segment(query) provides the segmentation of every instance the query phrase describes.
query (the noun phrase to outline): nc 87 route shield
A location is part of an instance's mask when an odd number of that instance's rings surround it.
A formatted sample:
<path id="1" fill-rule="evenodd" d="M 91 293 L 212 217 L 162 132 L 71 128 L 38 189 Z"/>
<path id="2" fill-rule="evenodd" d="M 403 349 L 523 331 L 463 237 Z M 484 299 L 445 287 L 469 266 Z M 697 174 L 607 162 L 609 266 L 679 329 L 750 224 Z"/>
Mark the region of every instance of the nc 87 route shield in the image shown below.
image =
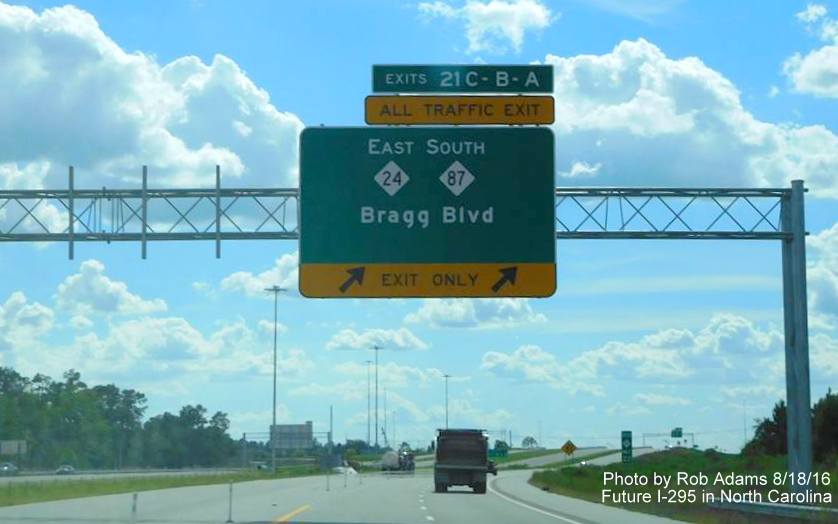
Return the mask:
<path id="1" fill-rule="evenodd" d="M 300 173 L 300 289 L 306 297 L 545 297 L 555 292 L 554 165 L 554 137 L 548 128 L 307 128 L 301 136 Z"/>

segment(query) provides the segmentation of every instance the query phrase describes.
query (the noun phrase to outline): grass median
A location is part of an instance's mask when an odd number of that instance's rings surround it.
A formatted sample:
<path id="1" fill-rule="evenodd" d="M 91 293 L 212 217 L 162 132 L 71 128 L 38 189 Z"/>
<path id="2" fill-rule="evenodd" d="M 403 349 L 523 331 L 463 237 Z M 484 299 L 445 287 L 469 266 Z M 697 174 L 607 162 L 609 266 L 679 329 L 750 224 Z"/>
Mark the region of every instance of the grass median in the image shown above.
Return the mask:
<path id="1" fill-rule="evenodd" d="M 8 482 L 0 485 L 0 507 L 24 504 L 95 496 L 155 490 L 182 487 L 245 482 L 249 481 L 308 476 L 322 473 L 317 467 L 307 466 L 292 466 L 280 469 L 275 476 L 265 472 L 247 471 L 212 474 L 175 474 L 157 475 L 151 474 L 111 478 L 104 476 L 100 478 L 80 478 L 64 477 L 60 479 L 55 478 L 33 481 Z"/>
<path id="2" fill-rule="evenodd" d="M 759 492 L 767 503 L 768 492 L 773 489 L 788 491 L 787 487 L 774 485 L 772 478 L 775 472 L 785 473 L 786 469 L 785 456 L 747 456 L 718 453 L 712 450 L 704 451 L 677 449 L 640 456 L 627 464 L 618 463 L 605 466 L 568 467 L 535 472 L 530 480 L 531 484 L 551 492 L 600 503 L 603 503 L 603 489 L 625 492 L 635 497 L 648 492 L 653 502 L 647 503 L 606 504 L 666 517 L 705 524 L 751 522 L 781 522 L 772 520 L 754 520 L 755 516 L 739 516 L 710 508 L 701 498 L 701 492 L 713 493 L 718 502 L 722 489 L 738 493 Z M 691 475 L 705 474 L 709 484 L 693 486 L 669 486 L 685 492 L 691 490 L 698 496 L 695 502 L 686 500 L 667 503 L 658 501 L 658 492 L 668 495 L 667 491 L 651 484 L 644 486 L 605 486 L 603 478 L 606 471 L 614 472 L 624 476 L 636 475 L 651 478 L 654 473 L 661 475 L 676 475 L 679 471 Z M 730 474 L 754 476 L 767 475 L 768 485 L 715 485 L 718 472 L 725 476 Z M 833 508 L 838 507 L 838 467 L 834 463 L 814 468 L 819 472 L 829 472 L 832 481 L 827 485 L 817 487 L 818 492 L 831 493 L 832 501 L 828 506 Z"/>

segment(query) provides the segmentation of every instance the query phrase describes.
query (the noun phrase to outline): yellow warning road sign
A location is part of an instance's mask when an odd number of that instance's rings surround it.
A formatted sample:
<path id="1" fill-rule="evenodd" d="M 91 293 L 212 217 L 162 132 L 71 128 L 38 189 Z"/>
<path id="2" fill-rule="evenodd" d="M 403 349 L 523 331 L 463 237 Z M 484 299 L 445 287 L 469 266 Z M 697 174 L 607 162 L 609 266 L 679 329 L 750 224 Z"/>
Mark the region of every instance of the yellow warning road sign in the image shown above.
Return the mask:
<path id="1" fill-rule="evenodd" d="M 566 455 L 570 455 L 574 453 L 577 448 L 575 444 L 571 441 L 569 440 L 560 448 Z"/>
<path id="2" fill-rule="evenodd" d="M 367 297 L 481 297 L 489 296 L 548 297 L 556 291 L 556 265 L 551 263 L 525 263 L 512 265 L 495 263 L 451 264 L 331 264 L 309 263 L 300 265 L 300 290 L 303 295 L 310 298 Z"/>
<path id="3" fill-rule="evenodd" d="M 365 119 L 367 124 L 394 124 L 417 125 L 451 124 L 478 125 L 505 124 L 521 125 L 528 124 L 552 124 L 555 119 L 554 100 L 552 96 L 367 96 L 365 103 Z"/>

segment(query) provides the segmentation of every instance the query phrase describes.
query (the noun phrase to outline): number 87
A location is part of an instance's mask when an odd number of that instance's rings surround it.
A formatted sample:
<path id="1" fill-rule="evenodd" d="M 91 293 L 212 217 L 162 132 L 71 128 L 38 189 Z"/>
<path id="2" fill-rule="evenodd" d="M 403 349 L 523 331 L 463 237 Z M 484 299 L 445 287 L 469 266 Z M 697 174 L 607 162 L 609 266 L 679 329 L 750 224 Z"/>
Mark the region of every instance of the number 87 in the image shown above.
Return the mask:
<path id="1" fill-rule="evenodd" d="M 451 186 L 456 185 L 462 184 L 465 173 L 465 170 L 451 170 L 447 172 L 447 185 Z M 457 175 L 460 175 L 458 180 Z"/>

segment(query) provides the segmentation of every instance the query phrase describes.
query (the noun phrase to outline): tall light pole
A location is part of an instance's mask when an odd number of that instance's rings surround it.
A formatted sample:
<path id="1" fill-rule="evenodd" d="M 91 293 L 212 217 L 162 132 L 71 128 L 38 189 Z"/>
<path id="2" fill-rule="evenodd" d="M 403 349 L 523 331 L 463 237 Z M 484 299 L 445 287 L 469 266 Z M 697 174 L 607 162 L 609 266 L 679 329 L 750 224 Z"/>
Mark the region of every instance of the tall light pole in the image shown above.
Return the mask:
<path id="1" fill-rule="evenodd" d="M 271 445 L 271 456 L 272 472 L 276 472 L 276 427 L 277 374 L 277 314 L 278 296 L 280 292 L 285 291 L 285 289 L 275 285 L 270 288 L 266 288 L 265 291 L 273 292 L 274 296 L 274 321 L 273 344 L 273 390 L 272 413 L 272 423 L 270 431 Z"/>
<path id="2" fill-rule="evenodd" d="M 447 430 L 449 425 L 448 404 L 448 379 L 452 376 L 448 374 L 444 374 L 445 384 L 445 427 Z"/>
<path id="3" fill-rule="evenodd" d="M 378 448 L 378 435 L 379 431 L 378 424 L 378 361 L 378 352 L 383 348 L 377 345 L 373 345 L 372 348 L 375 353 L 375 429 L 375 447 Z"/>
<path id="4" fill-rule="evenodd" d="M 371 425 L 371 393 L 370 386 L 371 388 L 370 370 L 371 360 L 366 360 L 367 368 L 367 446 L 371 446 L 371 435 L 370 431 Z"/>

